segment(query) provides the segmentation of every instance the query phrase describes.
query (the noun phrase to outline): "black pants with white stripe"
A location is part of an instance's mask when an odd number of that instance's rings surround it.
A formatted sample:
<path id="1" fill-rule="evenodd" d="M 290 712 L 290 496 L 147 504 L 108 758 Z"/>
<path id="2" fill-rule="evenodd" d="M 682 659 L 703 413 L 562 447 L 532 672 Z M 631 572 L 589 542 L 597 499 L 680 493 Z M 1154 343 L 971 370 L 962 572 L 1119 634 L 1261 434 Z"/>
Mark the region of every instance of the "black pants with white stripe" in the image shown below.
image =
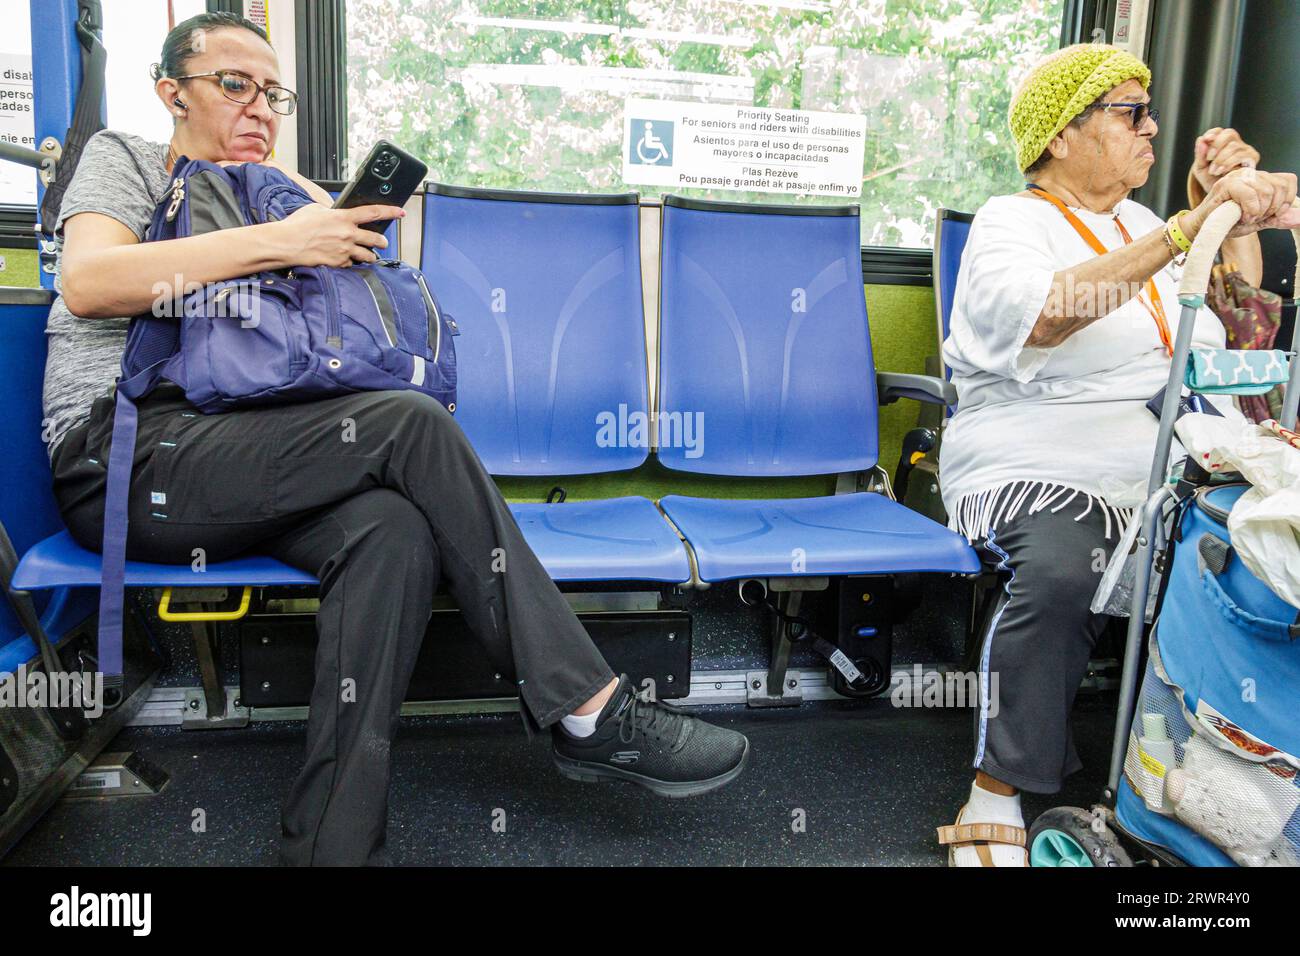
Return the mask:
<path id="1" fill-rule="evenodd" d="M 1076 499 L 1061 511 L 1020 509 L 1011 520 L 1001 520 L 982 543 L 983 553 L 1010 574 L 1006 584 L 1007 599 L 995 613 L 983 637 L 979 662 L 982 694 L 975 716 L 975 767 L 1003 782 L 1030 792 L 1056 793 L 1066 777 L 1082 767 L 1073 740 L 1070 716 L 1078 687 L 1086 674 L 1090 657 L 1109 618 L 1091 613 L 1089 606 L 1121 532 L 1099 505 Z"/>
<path id="2" fill-rule="evenodd" d="M 320 579 L 316 676 L 307 731 L 307 759 L 283 809 L 283 860 L 297 864 L 358 864 L 383 860 L 392 737 L 439 583 L 445 584 L 497 670 L 517 681 L 528 728 L 547 727 L 591 698 L 614 678 L 612 672 L 523 538 L 498 490 L 452 416 L 432 398 L 412 391 L 366 393 L 303 404 L 202 416 L 168 383 L 142 402 L 130 495 L 127 553 L 131 560 L 191 564 L 197 547 L 211 563 L 251 550 L 313 573 Z M 112 401 L 98 399 L 89 421 L 70 431 L 54 451 L 55 493 L 68 529 L 85 548 L 101 548 L 106 468 L 112 429 Z"/>

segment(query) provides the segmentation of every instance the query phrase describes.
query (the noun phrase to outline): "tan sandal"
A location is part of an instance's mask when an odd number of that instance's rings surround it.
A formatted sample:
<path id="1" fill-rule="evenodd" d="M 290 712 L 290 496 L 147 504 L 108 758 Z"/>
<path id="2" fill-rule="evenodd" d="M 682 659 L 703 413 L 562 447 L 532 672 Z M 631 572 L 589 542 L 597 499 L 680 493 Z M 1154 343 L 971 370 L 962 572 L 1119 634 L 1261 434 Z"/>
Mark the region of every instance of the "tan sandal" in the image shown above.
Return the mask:
<path id="1" fill-rule="evenodd" d="M 1024 848 L 1026 844 L 1026 830 L 1022 827 L 993 823 L 981 823 L 963 824 L 959 821 L 966 810 L 964 806 L 954 825 L 937 827 L 938 843 L 949 846 L 948 866 L 955 866 L 955 850 L 962 847 L 973 846 L 982 867 L 995 867 L 989 847 L 994 844 L 1015 846 Z M 1028 866 L 1028 856 L 1026 852 L 1024 865 Z"/>

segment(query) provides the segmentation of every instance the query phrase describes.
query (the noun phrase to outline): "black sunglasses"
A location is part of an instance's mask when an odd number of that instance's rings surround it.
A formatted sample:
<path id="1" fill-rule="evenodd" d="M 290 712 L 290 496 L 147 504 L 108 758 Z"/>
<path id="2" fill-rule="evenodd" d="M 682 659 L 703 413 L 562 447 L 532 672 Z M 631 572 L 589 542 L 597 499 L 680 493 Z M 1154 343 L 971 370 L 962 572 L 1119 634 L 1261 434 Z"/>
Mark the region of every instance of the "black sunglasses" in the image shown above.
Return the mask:
<path id="1" fill-rule="evenodd" d="M 1109 102 L 1101 104 L 1101 108 L 1108 113 L 1113 108 L 1131 110 L 1132 129 L 1136 130 L 1141 129 L 1148 116 L 1154 122 L 1159 122 L 1159 110 L 1144 102 Z"/>

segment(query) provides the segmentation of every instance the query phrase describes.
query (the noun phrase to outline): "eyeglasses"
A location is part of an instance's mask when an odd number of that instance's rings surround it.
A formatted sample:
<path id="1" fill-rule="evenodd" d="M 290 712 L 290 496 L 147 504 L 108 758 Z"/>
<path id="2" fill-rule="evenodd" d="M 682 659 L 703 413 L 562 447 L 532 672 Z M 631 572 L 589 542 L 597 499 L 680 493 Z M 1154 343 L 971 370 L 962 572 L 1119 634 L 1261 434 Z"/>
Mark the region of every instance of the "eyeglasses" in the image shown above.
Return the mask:
<path id="1" fill-rule="evenodd" d="M 1159 110 L 1144 102 L 1110 102 L 1101 104 L 1103 110 L 1108 112 L 1113 108 L 1131 110 L 1132 129 L 1137 130 L 1141 129 L 1148 116 L 1154 122 L 1159 122 Z"/>
<path id="2" fill-rule="evenodd" d="M 282 115 L 291 115 L 296 111 L 297 95 L 292 91 L 277 84 L 262 86 L 245 74 L 228 70 L 219 70 L 210 72 L 173 77 L 177 80 L 210 77 L 217 78 L 223 93 L 230 100 L 246 105 L 254 102 L 259 94 L 265 93 L 268 105 L 272 111 Z"/>

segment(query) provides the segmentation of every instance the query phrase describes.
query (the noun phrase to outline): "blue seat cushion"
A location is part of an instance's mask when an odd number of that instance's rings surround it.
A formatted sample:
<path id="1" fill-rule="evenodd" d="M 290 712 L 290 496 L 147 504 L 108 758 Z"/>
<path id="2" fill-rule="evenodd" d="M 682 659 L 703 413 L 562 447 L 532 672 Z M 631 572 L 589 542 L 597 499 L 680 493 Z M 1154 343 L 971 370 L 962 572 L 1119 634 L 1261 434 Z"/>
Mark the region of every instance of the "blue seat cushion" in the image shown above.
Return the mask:
<path id="1" fill-rule="evenodd" d="M 511 505 L 511 510 L 527 541 L 554 581 L 647 580 L 680 583 L 690 579 L 689 561 L 684 545 L 650 500 L 636 496 L 612 499 L 547 505 L 530 503 Z M 265 556 L 243 556 L 223 562 L 208 564 L 205 572 L 194 572 L 189 565 L 169 565 L 127 561 L 126 586 L 222 587 L 229 586 L 316 585 L 316 577 Z M 71 586 L 99 586 L 101 569 L 101 555 L 84 549 L 64 530 L 34 545 L 22 559 L 13 579 L 15 589 L 34 590 Z"/>
<path id="2" fill-rule="evenodd" d="M 651 501 L 643 497 L 631 496 L 619 498 L 550 504 L 536 503 L 511 504 L 511 510 L 527 541 L 554 581 L 643 580 L 680 583 L 690 580 L 689 559 L 683 543 Z"/>
<path id="3" fill-rule="evenodd" d="M 217 587 L 291 585 L 315 585 L 318 580 L 314 576 L 271 558 L 260 556 L 243 556 L 226 561 L 208 564 L 203 572 L 195 572 L 189 564 L 177 565 L 126 561 L 125 584 L 130 587 L 154 586 L 165 587 Z M 23 557 L 14 575 L 13 586 L 21 590 L 35 590 L 71 586 L 99 586 L 101 579 L 101 556 L 82 547 L 64 530 L 35 544 Z"/>
<path id="4" fill-rule="evenodd" d="M 720 581 L 753 576 L 785 576 L 941 572 L 976 573 L 980 567 L 978 557 L 962 536 L 883 496 L 872 492 L 813 498 L 758 500 L 725 500 L 666 495 L 659 503 L 695 551 L 701 580 Z"/>

